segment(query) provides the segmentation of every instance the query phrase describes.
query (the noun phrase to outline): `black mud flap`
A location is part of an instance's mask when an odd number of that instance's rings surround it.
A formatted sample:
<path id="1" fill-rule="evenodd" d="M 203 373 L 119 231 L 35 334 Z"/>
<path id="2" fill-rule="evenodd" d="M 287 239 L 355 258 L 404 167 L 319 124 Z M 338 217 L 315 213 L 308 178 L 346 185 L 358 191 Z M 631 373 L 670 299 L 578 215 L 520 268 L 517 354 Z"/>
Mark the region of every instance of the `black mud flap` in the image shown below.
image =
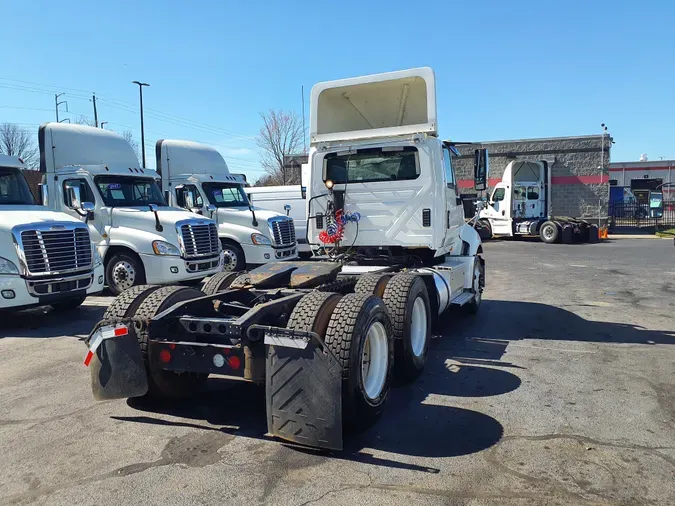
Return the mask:
<path id="1" fill-rule="evenodd" d="M 147 375 L 144 362 L 134 328 L 130 327 L 126 335 L 103 340 L 96 350 L 89 366 L 91 374 L 91 384 L 93 394 L 96 400 L 106 400 L 144 396 L 148 390 Z"/>
<path id="2" fill-rule="evenodd" d="M 333 355 L 328 352 L 315 334 L 275 328 L 264 335 L 267 346 L 266 369 L 266 401 L 268 432 L 274 436 L 301 445 L 321 449 L 342 450 L 342 407 L 341 384 L 342 380 L 341 367 Z"/>

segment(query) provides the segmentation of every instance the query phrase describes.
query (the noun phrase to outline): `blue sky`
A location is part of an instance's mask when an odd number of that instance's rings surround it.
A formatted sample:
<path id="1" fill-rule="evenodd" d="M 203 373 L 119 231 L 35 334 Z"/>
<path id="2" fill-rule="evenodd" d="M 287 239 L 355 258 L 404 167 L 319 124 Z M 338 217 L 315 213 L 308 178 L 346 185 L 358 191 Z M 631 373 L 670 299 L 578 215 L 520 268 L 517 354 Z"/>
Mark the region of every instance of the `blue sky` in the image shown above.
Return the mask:
<path id="1" fill-rule="evenodd" d="M 440 130 L 443 137 L 470 141 L 594 134 L 605 121 L 616 142 L 612 152 L 612 161 L 633 161 L 646 152 L 651 160 L 675 157 L 675 4 L 672 0 L 514 1 L 432 2 L 348 0 L 318 2 L 143 1 L 119 0 L 112 2 L 0 0 L 2 56 L 0 70 L 0 122 L 14 122 L 36 131 L 38 123 L 54 119 L 54 91 L 64 92 L 71 113 L 61 116 L 93 115 L 88 95 L 95 91 L 99 99 L 99 119 L 116 131 L 131 129 L 139 139 L 138 90 L 130 81 L 145 80 L 146 144 L 149 150 L 158 138 L 182 138 L 216 144 L 234 170 L 246 172 L 253 179 L 261 174 L 254 138 L 260 126 L 259 113 L 270 108 L 301 110 L 301 85 L 307 98 L 312 85 L 320 81 L 427 65 L 436 71 Z"/>

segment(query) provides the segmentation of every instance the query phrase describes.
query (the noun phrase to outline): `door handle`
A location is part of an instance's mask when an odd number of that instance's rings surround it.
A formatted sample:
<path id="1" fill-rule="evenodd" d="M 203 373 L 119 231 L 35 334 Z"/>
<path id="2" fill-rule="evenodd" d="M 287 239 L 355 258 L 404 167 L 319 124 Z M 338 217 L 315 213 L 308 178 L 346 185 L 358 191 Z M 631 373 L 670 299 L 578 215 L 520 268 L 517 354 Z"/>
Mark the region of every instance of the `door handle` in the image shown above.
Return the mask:
<path id="1" fill-rule="evenodd" d="M 505 214 L 505 210 L 502 210 L 501 213 L 503 217 Z"/>

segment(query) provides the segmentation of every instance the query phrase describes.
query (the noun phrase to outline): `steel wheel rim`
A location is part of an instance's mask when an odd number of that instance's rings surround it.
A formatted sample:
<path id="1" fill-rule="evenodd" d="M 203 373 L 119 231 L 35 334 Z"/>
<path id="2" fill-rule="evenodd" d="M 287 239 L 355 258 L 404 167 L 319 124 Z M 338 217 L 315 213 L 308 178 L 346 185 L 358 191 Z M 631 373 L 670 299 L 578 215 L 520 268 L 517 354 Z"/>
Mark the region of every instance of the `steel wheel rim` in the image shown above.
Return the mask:
<path id="1" fill-rule="evenodd" d="M 125 290 L 131 288 L 134 284 L 136 280 L 136 272 L 133 265 L 125 261 L 120 261 L 113 266 L 112 273 L 112 281 L 116 287 L 117 287 L 121 290 Z"/>
<path id="2" fill-rule="evenodd" d="M 223 256 L 224 257 L 223 264 L 223 270 L 231 272 L 235 270 L 238 262 L 238 258 L 236 252 L 230 249 L 223 249 Z"/>
<path id="3" fill-rule="evenodd" d="M 388 348 L 388 339 L 385 327 L 381 322 L 375 321 L 369 328 L 366 334 L 365 341 L 361 358 L 361 377 L 364 391 L 366 396 L 371 400 L 377 399 L 381 394 L 383 390 L 387 374 L 389 357 Z"/>
<path id="4" fill-rule="evenodd" d="M 554 232 L 552 226 L 546 226 L 544 229 L 543 234 L 545 239 L 550 240 L 553 238 L 554 234 Z"/>
<path id="5" fill-rule="evenodd" d="M 426 305 L 422 297 L 418 296 L 415 300 L 413 305 L 411 321 L 411 345 L 413 354 L 417 357 L 419 357 L 423 354 L 427 336 L 427 318 Z"/>

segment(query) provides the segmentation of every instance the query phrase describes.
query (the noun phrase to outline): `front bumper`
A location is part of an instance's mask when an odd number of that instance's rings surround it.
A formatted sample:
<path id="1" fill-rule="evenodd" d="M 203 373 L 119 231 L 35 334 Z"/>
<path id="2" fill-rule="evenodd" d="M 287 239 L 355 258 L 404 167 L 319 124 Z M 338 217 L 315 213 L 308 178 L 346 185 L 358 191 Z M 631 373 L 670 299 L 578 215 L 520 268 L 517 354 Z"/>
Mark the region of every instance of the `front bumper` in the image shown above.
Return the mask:
<path id="1" fill-rule="evenodd" d="M 274 248 L 270 246 L 247 244 L 241 244 L 247 264 L 252 264 L 256 265 L 279 261 L 297 259 L 298 255 L 298 250 L 296 245 L 285 248 Z"/>
<path id="2" fill-rule="evenodd" d="M 184 281 L 201 279 L 216 273 L 222 270 L 223 262 L 223 258 L 222 253 L 218 256 L 194 260 L 186 260 L 177 256 L 165 256 L 150 254 L 140 254 L 143 264 L 146 276 L 146 282 L 150 284 L 167 284 L 178 283 Z"/>
<path id="3" fill-rule="evenodd" d="M 20 309 L 45 305 L 75 297 L 97 294 L 103 291 L 104 285 L 104 269 L 101 265 L 94 268 L 93 272 L 86 272 L 79 274 L 53 278 L 41 279 L 27 279 L 17 276 L 0 275 L 0 309 Z"/>

